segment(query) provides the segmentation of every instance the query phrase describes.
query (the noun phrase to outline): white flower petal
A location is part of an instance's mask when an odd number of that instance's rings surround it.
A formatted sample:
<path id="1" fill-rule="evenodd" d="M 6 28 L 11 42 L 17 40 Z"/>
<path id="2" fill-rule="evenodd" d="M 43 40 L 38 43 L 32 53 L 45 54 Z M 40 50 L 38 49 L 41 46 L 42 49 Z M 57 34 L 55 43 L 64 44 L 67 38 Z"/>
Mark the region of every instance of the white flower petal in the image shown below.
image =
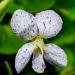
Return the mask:
<path id="1" fill-rule="evenodd" d="M 40 52 L 37 52 L 37 51 L 33 53 L 33 54 L 32 67 L 35 72 L 39 73 L 43 73 L 45 68 L 46 68 L 43 58 L 43 56 L 44 55 L 40 54 Z"/>
<path id="2" fill-rule="evenodd" d="M 35 25 L 35 17 L 31 14 L 23 10 L 19 9 L 15 11 L 12 17 L 11 22 L 11 26 L 14 32 L 20 37 L 26 40 L 30 40 L 37 35 L 37 27 Z M 34 33 L 31 33 L 32 32 Z"/>
<path id="3" fill-rule="evenodd" d="M 51 10 L 45 10 L 47 11 L 43 11 L 37 14 L 36 15 L 36 23 L 38 27 L 39 35 L 44 37 L 45 38 L 50 38 L 57 35 L 60 31 L 62 27 L 62 23 L 63 23 L 61 18 L 55 11 Z"/>
<path id="4" fill-rule="evenodd" d="M 64 49 L 62 49 L 56 45 L 52 44 L 47 44 L 45 50 L 44 57 L 47 62 L 57 65 L 61 67 L 65 67 L 67 64 L 67 57 L 64 51 L 62 50 Z"/>
<path id="5" fill-rule="evenodd" d="M 32 43 L 28 43 L 22 46 L 19 50 L 16 56 L 15 61 L 15 68 L 18 73 L 20 73 L 27 64 L 32 54 L 32 53 L 36 46 L 31 42 Z"/>

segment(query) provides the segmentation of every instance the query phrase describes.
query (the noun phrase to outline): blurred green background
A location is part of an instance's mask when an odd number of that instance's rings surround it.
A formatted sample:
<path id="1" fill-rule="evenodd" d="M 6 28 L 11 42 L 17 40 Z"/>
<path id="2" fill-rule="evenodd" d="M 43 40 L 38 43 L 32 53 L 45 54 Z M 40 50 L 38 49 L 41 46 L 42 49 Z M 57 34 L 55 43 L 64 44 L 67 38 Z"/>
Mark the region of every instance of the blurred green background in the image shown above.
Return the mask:
<path id="1" fill-rule="evenodd" d="M 75 0 L 0 0 L 0 75 L 75 75 Z M 66 53 L 68 57 L 68 65 L 66 68 L 62 68 L 64 69 L 54 66 L 51 65 L 46 62 L 47 68 L 46 68 L 44 73 L 42 74 L 38 74 L 33 71 L 31 67 L 31 59 L 30 62 L 28 64 L 20 74 L 17 74 L 14 67 L 14 62 L 15 56 L 18 50 L 22 45 L 26 43 L 27 42 L 19 38 L 13 33 L 11 28 L 10 25 L 10 20 L 14 11 L 18 9 L 22 9 L 27 11 L 33 14 L 37 13 L 44 10 L 48 10 L 50 9 L 54 10 L 62 17 L 63 21 L 63 28 L 59 34 L 58 36 L 57 34 L 57 36 L 50 39 L 45 40 L 45 43 L 50 43 L 50 42 L 54 43 L 58 45 L 65 50 Z"/>

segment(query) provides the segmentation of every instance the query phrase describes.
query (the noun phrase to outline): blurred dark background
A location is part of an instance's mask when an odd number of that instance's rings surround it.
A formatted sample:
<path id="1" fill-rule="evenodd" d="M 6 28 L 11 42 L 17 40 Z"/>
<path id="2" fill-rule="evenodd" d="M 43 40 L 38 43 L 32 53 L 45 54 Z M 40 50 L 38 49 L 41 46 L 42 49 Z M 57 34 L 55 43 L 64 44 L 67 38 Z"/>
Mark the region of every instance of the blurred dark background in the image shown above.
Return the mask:
<path id="1" fill-rule="evenodd" d="M 75 0 L 0 0 L 0 75 L 75 75 Z M 46 61 L 47 68 L 46 68 L 44 73 L 42 74 L 38 74 L 34 72 L 31 66 L 31 61 L 32 59 L 30 60 L 28 64 L 20 74 L 17 74 L 15 70 L 14 64 L 15 60 L 14 61 L 15 57 L 15 56 L 18 50 L 22 45 L 26 43 L 27 42 L 19 38 L 13 33 L 11 28 L 10 25 L 10 20 L 15 10 L 17 10 L 18 9 L 22 9 L 31 13 L 34 14 L 44 10 L 52 10 L 50 9 L 54 10 L 62 17 L 63 21 L 63 28 L 59 34 L 58 36 L 57 34 L 57 36 L 50 39 L 45 40 L 44 39 L 45 43 L 50 43 L 50 42 L 54 43 L 58 45 L 65 50 L 66 53 L 68 57 L 68 66 L 64 68 L 63 69 L 56 66 L 53 66 L 49 64 Z"/>

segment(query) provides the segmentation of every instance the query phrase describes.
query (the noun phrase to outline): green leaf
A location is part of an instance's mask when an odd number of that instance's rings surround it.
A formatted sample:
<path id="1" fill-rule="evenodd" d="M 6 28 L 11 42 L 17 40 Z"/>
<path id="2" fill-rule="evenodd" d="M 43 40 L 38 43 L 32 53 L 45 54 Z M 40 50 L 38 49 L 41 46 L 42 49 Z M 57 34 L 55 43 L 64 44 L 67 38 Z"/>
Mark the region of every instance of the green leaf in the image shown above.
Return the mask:
<path id="1" fill-rule="evenodd" d="M 14 13 L 14 11 L 16 11 L 18 9 L 23 9 L 23 6 L 19 5 L 14 3 L 15 4 L 12 3 L 9 8 L 8 11 L 8 13 Z M 11 8 L 12 8 L 12 9 L 11 10 Z"/>
<path id="2" fill-rule="evenodd" d="M 75 75 L 75 68 L 73 67 L 69 67 L 65 68 L 65 69 L 61 71 L 59 75 Z"/>
<path id="3" fill-rule="evenodd" d="M 57 9 L 63 14 L 72 20 L 75 20 L 75 0 L 67 0 L 69 1 L 65 0 L 60 0 L 62 1 L 58 0 L 57 1 L 55 8 Z M 63 3 L 64 3 L 64 4 L 63 5 Z"/>
<path id="4" fill-rule="evenodd" d="M 0 54 L 13 54 L 17 53 L 18 49 L 26 42 L 23 40 L 22 40 L 14 35 L 10 27 L 11 26 L 0 26 Z"/>
<path id="5" fill-rule="evenodd" d="M 74 62 L 75 63 L 74 59 L 74 55 L 73 54 L 72 49 L 68 48 L 64 48 L 65 51 L 68 59 L 68 63 L 67 67 L 74 67 L 75 66 Z"/>
<path id="6" fill-rule="evenodd" d="M 28 3 L 27 4 L 27 0 L 13 0 L 12 3 L 8 9 L 8 13 L 14 13 L 14 11 L 16 11 L 18 9 L 22 9 L 26 8 L 26 7 Z"/>
<path id="7" fill-rule="evenodd" d="M 9 13 L 13 13 L 14 11 L 18 9 L 22 9 L 32 13 L 36 13 L 41 11 L 44 10 L 50 9 L 55 3 L 55 0 L 20 0 L 22 1 L 18 0 L 13 0 L 13 2 L 8 10 Z M 11 8 L 12 8 L 12 9 L 11 10 Z"/>
<path id="8" fill-rule="evenodd" d="M 0 1 L 0 23 L 2 19 L 5 15 L 9 6 L 10 6 L 11 2 L 11 0 L 4 0 Z"/>
<path id="9" fill-rule="evenodd" d="M 75 27 L 73 23 L 68 19 L 67 18 L 62 16 L 63 22 L 63 26 L 61 32 L 56 36 L 48 40 L 52 40 L 50 42 L 60 45 L 69 45 L 75 42 Z"/>
<path id="10" fill-rule="evenodd" d="M 29 3 L 26 10 L 30 12 L 35 13 L 36 11 L 36 13 L 41 11 L 44 10 L 50 9 L 54 4 L 55 2 L 55 0 L 31 0 L 33 1 L 29 0 L 28 0 L 29 2 Z"/>

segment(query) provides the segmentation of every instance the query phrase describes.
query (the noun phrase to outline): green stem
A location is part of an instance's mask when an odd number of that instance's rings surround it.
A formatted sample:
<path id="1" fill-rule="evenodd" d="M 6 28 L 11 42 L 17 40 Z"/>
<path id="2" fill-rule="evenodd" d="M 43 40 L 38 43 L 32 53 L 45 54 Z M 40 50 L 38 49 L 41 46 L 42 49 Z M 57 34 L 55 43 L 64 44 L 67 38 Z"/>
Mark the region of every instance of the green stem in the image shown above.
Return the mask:
<path id="1" fill-rule="evenodd" d="M 67 16 L 69 15 L 69 14 L 66 9 L 65 9 L 61 7 L 55 6 L 54 8 L 63 14 Z"/>
<path id="2" fill-rule="evenodd" d="M 7 10 L 10 5 L 12 1 L 13 0 L 2 0 L 0 3 L 0 23 L 2 19 L 7 11 Z"/>
<path id="3" fill-rule="evenodd" d="M 13 75 L 11 68 L 8 62 L 7 61 L 3 62 L 5 63 L 7 71 L 8 71 L 8 75 Z"/>

